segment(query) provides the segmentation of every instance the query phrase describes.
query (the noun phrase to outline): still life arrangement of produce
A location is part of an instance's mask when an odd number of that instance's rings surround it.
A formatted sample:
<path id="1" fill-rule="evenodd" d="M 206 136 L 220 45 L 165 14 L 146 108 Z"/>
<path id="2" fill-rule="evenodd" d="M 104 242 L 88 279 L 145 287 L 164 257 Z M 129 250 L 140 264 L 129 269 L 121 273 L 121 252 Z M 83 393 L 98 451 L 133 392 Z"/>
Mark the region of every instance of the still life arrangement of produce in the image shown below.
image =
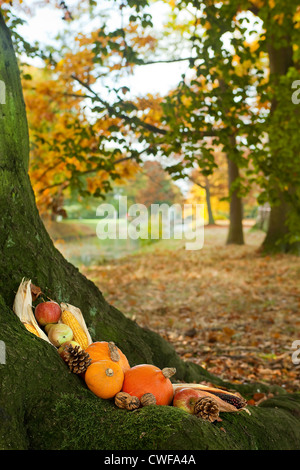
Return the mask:
<path id="1" fill-rule="evenodd" d="M 177 383 L 173 380 L 177 369 L 170 367 L 160 368 L 152 364 L 139 364 L 131 366 L 126 356 L 113 341 L 92 340 L 80 309 L 68 303 L 59 303 L 50 299 L 44 299 L 41 290 L 32 284 L 30 280 L 23 279 L 20 284 L 14 300 L 13 310 L 28 331 L 34 335 L 48 342 L 53 346 L 71 372 L 78 375 L 91 392 L 101 399 L 112 400 L 117 408 L 129 411 L 133 411 L 146 406 L 172 406 L 177 407 L 199 418 L 210 422 L 221 421 L 220 413 L 245 411 L 250 413 L 247 407 L 247 401 L 238 393 L 215 387 L 194 383 Z M 37 306 L 33 307 L 33 298 Z"/>

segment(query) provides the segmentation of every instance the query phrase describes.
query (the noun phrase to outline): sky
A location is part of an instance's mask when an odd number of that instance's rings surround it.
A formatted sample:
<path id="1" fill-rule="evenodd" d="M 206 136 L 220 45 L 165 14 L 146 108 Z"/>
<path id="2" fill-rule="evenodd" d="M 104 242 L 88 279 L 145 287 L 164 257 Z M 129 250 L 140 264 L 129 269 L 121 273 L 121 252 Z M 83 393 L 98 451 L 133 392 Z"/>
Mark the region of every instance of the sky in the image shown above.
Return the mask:
<path id="1" fill-rule="evenodd" d="M 177 85 L 180 80 L 183 73 L 188 69 L 188 62 L 177 62 L 179 63 L 155 64 L 137 67 L 132 77 L 129 77 L 127 82 L 130 89 L 134 91 L 136 95 L 143 95 L 147 93 L 157 93 L 164 94 Z M 51 44 L 55 42 L 55 35 L 66 27 L 66 22 L 62 20 L 62 11 L 56 8 L 44 6 L 44 7 L 36 9 L 35 13 L 31 18 L 26 17 L 27 23 L 19 27 L 20 33 L 30 42 L 37 41 L 42 44 Z M 151 9 L 153 20 L 156 28 L 161 25 L 167 11 L 167 7 L 161 2 L 157 2 Z M 68 0 L 67 4 L 72 6 L 72 0 Z M 28 0 L 28 4 L 30 5 L 30 0 Z"/>

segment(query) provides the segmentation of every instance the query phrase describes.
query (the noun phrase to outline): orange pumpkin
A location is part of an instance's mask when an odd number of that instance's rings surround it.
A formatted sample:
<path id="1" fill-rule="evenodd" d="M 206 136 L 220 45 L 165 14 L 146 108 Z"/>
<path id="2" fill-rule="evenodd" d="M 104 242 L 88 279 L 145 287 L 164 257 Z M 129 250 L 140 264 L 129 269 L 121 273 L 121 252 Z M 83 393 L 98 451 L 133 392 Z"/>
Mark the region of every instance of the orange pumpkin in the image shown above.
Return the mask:
<path id="1" fill-rule="evenodd" d="M 162 370 L 154 365 L 146 364 L 141 364 L 133 367 L 125 372 L 122 391 L 127 393 L 140 399 L 146 393 L 151 393 L 155 396 L 157 405 L 170 405 L 173 398 L 173 387 L 170 378 L 176 371 L 172 368 L 166 368 Z"/>
<path id="2" fill-rule="evenodd" d="M 99 342 L 94 342 L 89 345 L 85 350 L 89 355 L 93 364 L 93 362 L 97 362 L 101 360 L 111 360 L 119 364 L 123 371 L 124 372 L 130 369 L 130 366 L 127 358 L 123 352 L 112 342 L 98 341 Z"/>
<path id="3" fill-rule="evenodd" d="M 121 391 L 123 383 L 124 378 L 124 374 L 122 369 L 119 364 L 110 360 L 104 360 L 92 363 L 87 369 L 85 373 L 84 379 L 88 388 L 97 396 L 104 399 L 108 399 L 114 397 L 117 393 Z"/>

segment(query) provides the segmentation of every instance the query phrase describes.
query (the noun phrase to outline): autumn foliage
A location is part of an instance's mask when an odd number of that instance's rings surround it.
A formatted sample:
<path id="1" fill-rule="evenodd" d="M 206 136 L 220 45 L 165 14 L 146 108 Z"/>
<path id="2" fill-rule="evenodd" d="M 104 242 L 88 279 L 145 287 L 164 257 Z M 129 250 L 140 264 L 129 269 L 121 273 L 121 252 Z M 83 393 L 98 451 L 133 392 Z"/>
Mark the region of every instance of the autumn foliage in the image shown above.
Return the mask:
<path id="1" fill-rule="evenodd" d="M 27 70 L 23 76 L 25 97 L 28 109 L 31 143 L 31 177 L 40 210 L 64 215 L 63 203 L 65 196 L 71 194 L 103 196 L 116 184 L 133 175 L 144 159 L 164 157 L 169 174 L 175 179 L 187 179 L 195 169 L 205 178 L 212 178 L 218 167 L 215 149 L 220 147 L 228 162 L 228 195 L 230 204 L 230 217 L 242 231 L 243 199 L 256 187 L 256 205 L 269 204 L 273 213 L 269 228 L 272 232 L 269 247 L 285 251 L 295 248 L 299 240 L 299 150 L 295 131 L 299 126 L 299 114 L 291 99 L 293 85 L 299 76 L 300 12 L 297 3 L 272 0 L 233 1 L 229 2 L 165 1 L 169 13 L 156 31 L 147 0 L 115 3 L 108 9 L 96 2 L 83 2 L 67 14 L 64 4 L 57 5 L 68 25 L 82 17 L 91 26 L 82 32 L 66 28 L 56 48 L 35 51 L 44 63 L 40 70 Z M 127 85 L 127 78 L 135 69 L 152 63 L 184 61 L 186 70 L 177 86 L 164 96 L 137 96 Z M 16 34 L 18 8 L 10 10 L 6 1 L 2 0 L 17 46 L 33 56 L 34 50 Z M 103 20 L 95 26 L 91 19 L 99 16 Z M 20 8 L 33 14 L 25 1 Z M 112 16 L 118 19 L 117 23 L 110 22 Z M 33 80 L 24 80 L 31 74 Z M 280 204 L 282 211 L 275 211 Z"/>

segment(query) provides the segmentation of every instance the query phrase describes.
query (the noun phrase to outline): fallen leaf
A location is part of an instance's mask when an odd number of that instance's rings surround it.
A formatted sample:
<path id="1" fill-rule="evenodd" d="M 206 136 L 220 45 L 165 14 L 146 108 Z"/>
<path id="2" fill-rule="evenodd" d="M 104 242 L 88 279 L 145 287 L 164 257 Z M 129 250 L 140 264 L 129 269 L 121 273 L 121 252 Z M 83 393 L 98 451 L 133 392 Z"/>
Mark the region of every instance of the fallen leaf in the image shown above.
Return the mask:
<path id="1" fill-rule="evenodd" d="M 40 287 L 36 286 L 35 285 L 31 283 L 31 294 L 33 303 L 42 293 L 42 289 L 41 291 Z"/>

